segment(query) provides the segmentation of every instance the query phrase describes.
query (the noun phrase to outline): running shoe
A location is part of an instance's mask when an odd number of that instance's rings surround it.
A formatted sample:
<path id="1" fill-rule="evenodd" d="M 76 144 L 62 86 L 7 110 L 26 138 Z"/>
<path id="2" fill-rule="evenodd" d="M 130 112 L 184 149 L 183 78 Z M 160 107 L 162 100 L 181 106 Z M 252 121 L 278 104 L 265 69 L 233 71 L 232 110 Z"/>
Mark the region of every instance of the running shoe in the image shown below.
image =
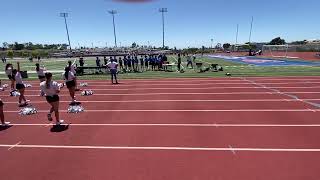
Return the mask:
<path id="1" fill-rule="evenodd" d="M 59 120 L 59 122 L 56 122 L 56 126 L 57 124 L 58 126 L 63 124 L 64 122 L 64 120 Z"/>
<path id="2" fill-rule="evenodd" d="M 5 127 L 10 125 L 10 122 L 5 122 L 1 124 L 1 127 Z"/>

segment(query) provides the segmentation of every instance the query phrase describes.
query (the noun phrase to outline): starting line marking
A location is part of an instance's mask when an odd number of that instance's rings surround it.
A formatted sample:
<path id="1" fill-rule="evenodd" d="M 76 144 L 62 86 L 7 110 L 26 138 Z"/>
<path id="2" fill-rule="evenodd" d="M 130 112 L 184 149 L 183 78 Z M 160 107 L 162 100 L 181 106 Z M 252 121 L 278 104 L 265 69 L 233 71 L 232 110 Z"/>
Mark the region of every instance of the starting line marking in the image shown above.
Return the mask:
<path id="1" fill-rule="evenodd" d="M 20 143 L 21 145 L 21 141 L 19 141 L 19 142 L 13 145 L 9 148 L 8 147 L 8 151 L 14 148 L 15 147 L 17 147 Z"/>
<path id="2" fill-rule="evenodd" d="M 230 147 L 224 148 L 212 148 L 190 147 L 138 147 L 106 146 L 69 146 L 47 145 L 21 145 L 19 144 L 14 146 L 16 148 L 32 148 L 53 149 L 83 149 L 104 150 L 154 150 L 161 151 L 159 150 L 182 151 L 223 151 L 230 152 Z M 235 152 L 247 151 L 256 152 L 320 152 L 320 149 L 291 149 L 266 148 L 232 148 L 232 151 Z M 4 144 L 0 144 L 0 148 L 9 148 L 13 146 L 13 145 Z"/>
<path id="3" fill-rule="evenodd" d="M 320 127 L 320 124 L 73 124 L 71 123 L 67 125 L 74 126 L 109 126 L 113 127 L 120 126 L 118 127 L 125 126 L 148 126 L 153 127 L 151 126 L 160 127 L 216 127 L 214 128 L 223 127 Z M 47 127 L 54 124 L 50 123 L 52 124 L 10 124 L 13 126 L 43 126 Z"/>

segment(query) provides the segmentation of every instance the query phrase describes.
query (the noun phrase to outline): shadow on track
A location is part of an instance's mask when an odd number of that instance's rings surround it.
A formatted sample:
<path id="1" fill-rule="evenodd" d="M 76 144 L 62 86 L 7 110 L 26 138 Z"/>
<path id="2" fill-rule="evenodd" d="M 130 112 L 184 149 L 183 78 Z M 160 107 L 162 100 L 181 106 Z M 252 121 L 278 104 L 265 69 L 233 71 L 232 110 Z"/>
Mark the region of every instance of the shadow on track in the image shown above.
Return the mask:
<path id="1" fill-rule="evenodd" d="M 69 128 L 69 124 L 67 125 L 55 125 L 50 129 L 50 133 L 51 132 L 57 133 L 67 131 Z"/>
<path id="2" fill-rule="evenodd" d="M 10 126 L 0 126 L 0 131 L 4 131 L 12 127 L 12 125 L 8 125 Z"/>

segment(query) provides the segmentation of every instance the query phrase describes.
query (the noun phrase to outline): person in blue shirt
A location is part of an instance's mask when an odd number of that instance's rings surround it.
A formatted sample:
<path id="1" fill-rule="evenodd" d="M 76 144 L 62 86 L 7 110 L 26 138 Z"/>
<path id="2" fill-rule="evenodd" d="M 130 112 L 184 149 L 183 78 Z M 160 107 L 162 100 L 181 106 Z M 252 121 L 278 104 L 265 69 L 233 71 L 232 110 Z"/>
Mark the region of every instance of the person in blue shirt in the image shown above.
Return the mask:
<path id="1" fill-rule="evenodd" d="M 126 73 L 128 69 L 128 61 L 127 56 L 124 56 L 124 67 Z"/>
<path id="2" fill-rule="evenodd" d="M 145 55 L 145 61 L 144 59 L 145 65 L 145 70 L 148 71 L 149 69 L 149 60 L 147 55 Z"/>
<path id="3" fill-rule="evenodd" d="M 100 57 L 96 57 L 96 66 L 99 67 L 101 66 L 100 62 L 101 62 L 99 58 Z"/>
<path id="4" fill-rule="evenodd" d="M 144 69 L 144 60 L 142 55 L 141 54 L 140 61 L 140 69 L 143 73 Z"/>
<path id="5" fill-rule="evenodd" d="M 123 71 L 123 61 L 121 57 L 119 57 L 119 61 L 120 71 Z"/>
<path id="6" fill-rule="evenodd" d="M 131 56 L 128 56 L 128 71 L 131 72 L 132 70 L 132 63 Z"/>
<path id="7" fill-rule="evenodd" d="M 134 61 L 135 67 L 134 71 L 137 72 L 138 72 L 138 69 L 139 61 L 137 56 L 135 56 Z"/>

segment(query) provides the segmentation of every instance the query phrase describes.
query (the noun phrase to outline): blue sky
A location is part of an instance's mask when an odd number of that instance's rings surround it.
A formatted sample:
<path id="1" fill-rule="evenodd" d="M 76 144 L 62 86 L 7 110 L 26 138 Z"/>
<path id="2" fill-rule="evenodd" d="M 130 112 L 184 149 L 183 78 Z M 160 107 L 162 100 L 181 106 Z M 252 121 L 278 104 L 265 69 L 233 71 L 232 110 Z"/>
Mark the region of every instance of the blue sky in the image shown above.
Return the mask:
<path id="1" fill-rule="evenodd" d="M 169 11 L 166 15 L 166 45 L 173 47 L 191 47 L 210 46 L 210 39 L 214 38 L 214 43 L 235 43 L 236 23 L 240 25 L 239 36 L 239 43 L 248 42 L 251 16 L 255 18 L 253 30 L 252 40 L 257 42 L 268 41 L 275 37 L 280 36 L 288 41 L 320 38 L 319 8 L 320 0 L 270 0 L 266 1 L 256 0 L 159 0 L 150 3 L 136 4 L 116 3 L 110 0 L 1 0 L 1 14 L 0 43 L 5 42 L 11 43 L 16 41 L 21 42 L 48 43 L 63 43 L 67 42 L 63 19 L 58 16 L 61 11 L 70 13 L 68 21 L 72 46 L 91 46 L 92 42 L 96 46 L 113 46 L 113 36 L 112 17 L 106 12 L 114 8 L 120 13 L 116 15 L 116 20 L 118 40 L 123 45 L 128 45 L 134 42 L 147 45 L 149 41 L 152 46 L 162 46 L 162 33 L 161 14 L 157 11 L 161 7 L 167 7 Z"/>

